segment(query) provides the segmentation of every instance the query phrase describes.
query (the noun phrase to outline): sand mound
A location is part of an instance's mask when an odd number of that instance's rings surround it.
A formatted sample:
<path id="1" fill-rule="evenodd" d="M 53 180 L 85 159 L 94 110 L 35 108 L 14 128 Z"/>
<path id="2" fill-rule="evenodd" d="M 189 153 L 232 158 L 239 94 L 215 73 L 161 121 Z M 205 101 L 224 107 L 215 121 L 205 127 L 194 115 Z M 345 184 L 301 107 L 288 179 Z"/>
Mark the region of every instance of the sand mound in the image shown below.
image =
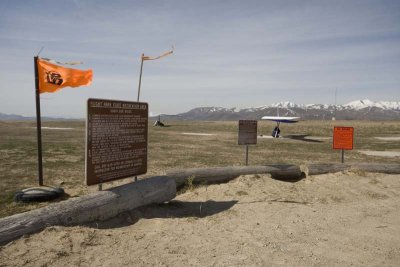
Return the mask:
<path id="1" fill-rule="evenodd" d="M 295 183 L 276 181 L 267 176 L 252 175 L 242 176 L 226 184 L 199 187 L 180 195 L 169 204 L 157 205 L 141 208 L 108 221 L 95 223 L 88 227 L 51 227 L 40 233 L 22 238 L 2 248 L 0 252 L 0 263 L 7 266 L 33 265 L 38 266 L 151 266 L 155 265 L 170 266 L 263 266 L 283 264 L 291 266 L 330 265 L 357 265 L 396 266 L 400 260 L 400 175 L 360 174 L 332 174 L 310 177 Z"/>

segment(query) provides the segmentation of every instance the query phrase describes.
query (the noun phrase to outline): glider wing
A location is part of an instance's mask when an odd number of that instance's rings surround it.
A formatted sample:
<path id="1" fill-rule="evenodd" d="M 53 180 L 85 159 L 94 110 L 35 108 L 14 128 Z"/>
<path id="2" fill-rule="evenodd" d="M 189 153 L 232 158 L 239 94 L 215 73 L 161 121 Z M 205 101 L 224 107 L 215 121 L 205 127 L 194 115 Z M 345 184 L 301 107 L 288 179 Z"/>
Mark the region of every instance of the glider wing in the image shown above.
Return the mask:
<path id="1" fill-rule="evenodd" d="M 276 122 L 287 123 L 295 123 L 299 121 L 300 119 L 300 117 L 289 117 L 271 116 L 264 116 L 260 119 L 267 120 Z"/>

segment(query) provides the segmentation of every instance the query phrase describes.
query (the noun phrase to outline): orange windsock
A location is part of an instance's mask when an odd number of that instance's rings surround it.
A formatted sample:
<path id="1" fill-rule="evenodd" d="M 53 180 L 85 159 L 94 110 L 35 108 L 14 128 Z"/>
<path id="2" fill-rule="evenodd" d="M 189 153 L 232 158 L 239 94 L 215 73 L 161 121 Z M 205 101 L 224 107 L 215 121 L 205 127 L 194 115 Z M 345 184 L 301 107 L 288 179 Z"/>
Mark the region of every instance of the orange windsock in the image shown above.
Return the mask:
<path id="1" fill-rule="evenodd" d="M 55 92 L 65 87 L 76 87 L 90 85 L 92 81 L 93 73 L 91 69 L 87 70 L 82 70 L 67 68 L 54 64 L 42 59 L 38 59 L 37 62 L 38 68 L 39 88 L 39 92 L 42 93 L 48 92 L 49 93 Z"/>
<path id="2" fill-rule="evenodd" d="M 142 59 L 143 60 L 154 60 L 159 59 L 163 57 L 167 56 L 173 53 L 173 50 L 169 51 L 168 51 L 159 56 L 155 57 L 145 56 L 143 54 Z"/>

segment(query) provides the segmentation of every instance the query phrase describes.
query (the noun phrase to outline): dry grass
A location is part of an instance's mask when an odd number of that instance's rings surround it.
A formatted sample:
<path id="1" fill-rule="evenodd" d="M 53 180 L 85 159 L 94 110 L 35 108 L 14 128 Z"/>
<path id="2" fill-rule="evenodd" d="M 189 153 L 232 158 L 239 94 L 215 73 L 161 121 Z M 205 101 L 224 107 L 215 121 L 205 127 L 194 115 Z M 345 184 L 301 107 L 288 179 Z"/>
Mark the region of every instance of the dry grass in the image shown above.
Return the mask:
<path id="1" fill-rule="evenodd" d="M 183 121 L 179 122 L 167 122 L 169 127 L 149 127 L 148 176 L 163 174 L 166 169 L 179 168 L 244 165 L 245 157 L 245 147 L 237 145 L 237 122 L 196 122 Z M 13 196 L 15 192 L 25 188 L 37 185 L 36 146 L 36 131 L 34 122 L 0 122 L 0 193 L 0 217 L 6 216 L 35 208 L 45 204 L 18 204 L 13 202 Z M 42 129 L 43 138 L 44 180 L 45 184 L 52 186 L 61 185 L 70 196 L 78 196 L 97 189 L 97 187 L 88 187 L 84 185 L 85 122 L 81 121 L 43 122 L 43 127 L 54 127 L 73 128 L 73 130 L 54 130 Z M 375 136 L 400 136 L 400 122 L 330 121 L 309 121 L 296 124 L 281 125 L 282 135 L 303 134 L 311 137 L 331 137 L 333 125 L 351 126 L 355 127 L 355 151 L 346 151 L 346 162 L 375 162 L 398 163 L 398 158 L 384 158 L 367 156 L 356 152 L 356 150 L 400 150 L 400 142 L 374 139 Z M 332 151 L 331 139 L 314 139 L 319 142 L 309 142 L 291 139 L 270 139 L 264 138 L 258 140 L 257 146 L 250 146 L 249 153 L 249 164 L 254 165 L 281 163 L 303 164 L 310 162 L 340 162 L 340 151 Z M 269 135 L 275 123 L 265 122 L 259 122 L 259 134 Z M 132 178 L 105 184 L 105 188 L 132 181 Z M 182 135 L 183 132 L 206 133 L 215 134 L 210 136 Z"/>

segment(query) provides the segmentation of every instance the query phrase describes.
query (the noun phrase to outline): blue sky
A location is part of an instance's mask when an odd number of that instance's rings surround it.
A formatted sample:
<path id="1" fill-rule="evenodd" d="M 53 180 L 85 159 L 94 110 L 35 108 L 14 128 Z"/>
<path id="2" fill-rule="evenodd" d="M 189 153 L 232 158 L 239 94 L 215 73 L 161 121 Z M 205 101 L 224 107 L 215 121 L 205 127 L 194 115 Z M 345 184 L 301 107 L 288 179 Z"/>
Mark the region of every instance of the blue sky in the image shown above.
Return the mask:
<path id="1" fill-rule="evenodd" d="M 400 101 L 400 1 L 199 1 L 85 1 L 35 1 L 1 0 L 0 8 L 0 112 L 27 115 L 35 115 L 33 67 L 33 56 L 44 46 L 41 56 L 63 61 L 83 61 L 82 69 L 92 68 L 95 74 L 91 87 L 66 88 L 56 93 L 41 95 L 42 116 L 85 117 L 87 99 L 91 97 L 136 101 L 141 54 L 156 56 L 175 46 L 174 55 L 159 60 L 145 62 L 142 83 L 141 101 L 149 102 L 151 112 L 174 114 L 199 106 L 254 107 L 287 100 L 301 104 L 334 102 L 334 90 L 338 89 L 338 105 L 358 99 Z"/>

